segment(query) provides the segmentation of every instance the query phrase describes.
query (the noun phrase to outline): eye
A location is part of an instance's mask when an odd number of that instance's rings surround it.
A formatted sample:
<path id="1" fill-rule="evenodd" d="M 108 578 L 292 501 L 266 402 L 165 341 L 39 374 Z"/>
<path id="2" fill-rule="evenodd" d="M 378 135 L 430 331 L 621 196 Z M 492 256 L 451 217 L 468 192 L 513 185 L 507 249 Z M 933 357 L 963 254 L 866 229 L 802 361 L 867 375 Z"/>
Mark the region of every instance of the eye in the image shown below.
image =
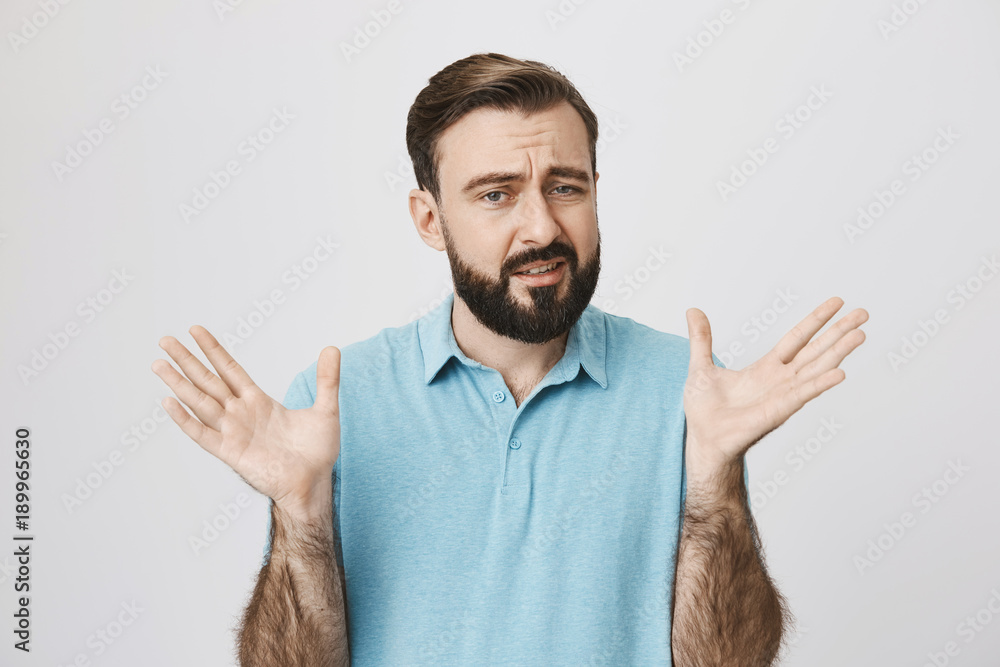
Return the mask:
<path id="1" fill-rule="evenodd" d="M 488 192 L 481 198 L 494 207 L 497 207 L 502 204 L 506 204 L 505 196 L 509 196 L 505 192 L 499 190 Z"/>
<path id="2" fill-rule="evenodd" d="M 554 192 L 564 195 L 568 194 L 572 194 L 574 192 L 578 190 L 578 189 L 572 186 L 566 185 L 561 185 L 554 188 Z M 562 193 L 558 191 L 563 190 Z"/>

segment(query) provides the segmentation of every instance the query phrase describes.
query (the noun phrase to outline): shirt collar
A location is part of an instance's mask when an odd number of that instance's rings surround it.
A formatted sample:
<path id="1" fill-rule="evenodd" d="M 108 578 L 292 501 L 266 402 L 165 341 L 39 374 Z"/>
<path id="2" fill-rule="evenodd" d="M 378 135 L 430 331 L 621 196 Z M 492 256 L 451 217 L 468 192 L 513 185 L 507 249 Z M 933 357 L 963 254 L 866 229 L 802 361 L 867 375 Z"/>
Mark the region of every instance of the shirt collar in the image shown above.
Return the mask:
<path id="1" fill-rule="evenodd" d="M 591 378 L 603 388 L 607 388 L 606 363 L 606 330 L 604 312 L 589 304 L 584 312 L 570 330 L 563 357 L 558 363 L 565 366 L 566 380 L 572 379 L 578 372 L 581 365 Z M 418 338 L 423 358 L 425 384 L 429 384 L 448 361 L 454 356 L 466 365 L 483 368 L 482 364 L 468 358 L 457 345 L 451 321 L 451 316 L 455 292 L 450 292 L 439 306 L 421 318 L 417 323 Z"/>

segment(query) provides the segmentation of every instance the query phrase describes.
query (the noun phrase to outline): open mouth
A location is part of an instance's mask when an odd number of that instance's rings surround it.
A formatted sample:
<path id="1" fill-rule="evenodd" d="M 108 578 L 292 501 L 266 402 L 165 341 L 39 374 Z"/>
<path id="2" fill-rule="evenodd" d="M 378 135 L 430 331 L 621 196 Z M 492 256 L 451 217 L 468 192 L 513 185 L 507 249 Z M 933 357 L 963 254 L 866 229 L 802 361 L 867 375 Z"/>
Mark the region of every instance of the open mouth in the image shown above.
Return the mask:
<path id="1" fill-rule="evenodd" d="M 544 287 L 556 285 L 562 281 L 567 270 L 565 261 L 557 260 L 547 264 L 513 274 L 519 281 L 524 283 L 531 287 Z"/>
<path id="2" fill-rule="evenodd" d="M 538 275 L 547 273 L 556 269 L 563 262 L 559 261 L 555 261 L 542 266 L 533 268 L 526 271 L 518 272 L 517 275 Z"/>

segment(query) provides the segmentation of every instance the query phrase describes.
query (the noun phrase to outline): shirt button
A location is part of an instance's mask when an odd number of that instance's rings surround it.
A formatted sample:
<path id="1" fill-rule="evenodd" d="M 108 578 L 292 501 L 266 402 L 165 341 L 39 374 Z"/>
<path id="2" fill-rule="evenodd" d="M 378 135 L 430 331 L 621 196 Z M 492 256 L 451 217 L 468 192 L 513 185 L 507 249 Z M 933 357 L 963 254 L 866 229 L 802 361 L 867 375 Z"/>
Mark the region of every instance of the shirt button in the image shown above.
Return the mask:
<path id="1" fill-rule="evenodd" d="M 502 403 L 505 399 L 505 395 L 503 391 L 495 391 L 492 396 L 493 400 L 497 403 Z"/>
<path id="2" fill-rule="evenodd" d="M 521 446 L 521 442 L 517 439 L 512 439 L 509 444 L 510 448 L 513 449 L 519 449 Z"/>

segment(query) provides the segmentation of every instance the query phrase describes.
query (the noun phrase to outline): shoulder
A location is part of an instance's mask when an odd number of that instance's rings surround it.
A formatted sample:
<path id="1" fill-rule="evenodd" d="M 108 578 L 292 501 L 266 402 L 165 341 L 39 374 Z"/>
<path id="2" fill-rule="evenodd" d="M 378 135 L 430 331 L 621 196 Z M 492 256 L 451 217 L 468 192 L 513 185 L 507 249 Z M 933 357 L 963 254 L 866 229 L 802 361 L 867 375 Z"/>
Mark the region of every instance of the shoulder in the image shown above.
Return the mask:
<path id="1" fill-rule="evenodd" d="M 388 371 L 406 368 L 419 359 L 414 356 L 420 351 L 417 336 L 417 320 L 404 325 L 385 328 L 369 338 L 338 347 L 341 352 L 341 365 L 340 372 L 342 390 L 345 383 L 356 384 L 384 376 Z M 307 392 L 311 398 L 315 396 L 318 358 L 296 375 L 289 391 L 295 390 L 299 393 Z"/>
<path id="2" fill-rule="evenodd" d="M 629 340 L 633 345 L 640 345 L 661 348 L 667 345 L 670 349 L 677 350 L 682 349 L 686 351 L 688 347 L 688 339 L 678 335 L 656 329 L 646 324 L 638 322 L 631 318 L 599 311 L 603 314 L 608 331 L 621 338 Z"/>
<path id="3" fill-rule="evenodd" d="M 606 368 L 609 376 L 650 387 L 658 385 L 673 388 L 682 387 L 687 379 L 690 360 L 690 341 L 687 337 L 659 330 L 630 318 L 605 312 L 592 306 L 589 310 L 589 325 L 586 329 L 586 336 L 593 340 L 596 332 L 604 329 Z M 716 365 L 725 366 L 713 355 Z"/>
<path id="4" fill-rule="evenodd" d="M 341 370 L 342 382 L 346 379 L 352 382 L 370 380 L 380 376 L 393 369 L 407 368 L 417 361 L 419 353 L 418 326 L 419 319 L 404 325 L 384 328 L 369 338 L 355 342 L 341 348 Z"/>
<path id="5" fill-rule="evenodd" d="M 690 356 L 690 341 L 687 337 L 662 331 L 624 316 L 615 315 L 593 308 L 598 313 L 603 315 L 608 333 L 608 349 L 612 350 L 612 345 L 637 353 L 643 353 L 664 362 L 682 363 L 686 371 Z M 713 359 L 716 365 L 725 368 L 724 364 L 713 353 Z"/>
<path id="6" fill-rule="evenodd" d="M 675 362 L 687 365 L 690 351 L 689 340 L 685 337 L 659 330 L 628 317 L 608 313 L 598 310 L 599 314 L 603 316 L 607 338 L 607 347 L 610 355 L 618 355 L 639 356 L 652 362 L 671 363 Z"/>

